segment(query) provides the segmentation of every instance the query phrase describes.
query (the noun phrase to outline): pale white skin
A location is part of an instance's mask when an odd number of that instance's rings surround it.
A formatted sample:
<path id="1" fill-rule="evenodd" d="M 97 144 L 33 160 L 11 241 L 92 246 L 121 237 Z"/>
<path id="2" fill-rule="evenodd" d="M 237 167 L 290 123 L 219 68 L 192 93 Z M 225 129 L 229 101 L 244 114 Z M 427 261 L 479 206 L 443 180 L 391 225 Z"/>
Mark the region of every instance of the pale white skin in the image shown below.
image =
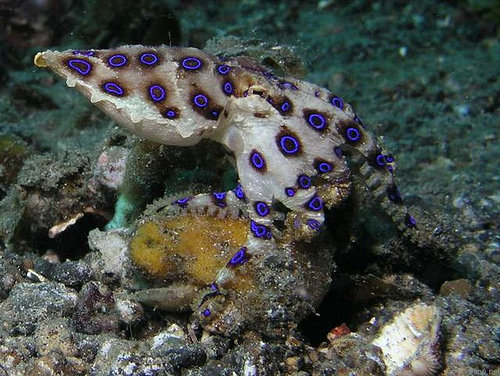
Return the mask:
<path id="1" fill-rule="evenodd" d="M 211 193 L 193 196 L 181 206 L 187 210 L 204 210 L 216 206 L 217 211 L 242 212 L 248 217 L 253 229 L 257 226 L 266 234 L 262 237 L 251 230 L 245 246 L 247 256 L 257 256 L 265 252 L 279 235 L 272 222 L 283 215 L 272 210 L 273 203 L 280 202 L 291 211 L 287 216 L 293 219 L 290 232 L 295 239 L 307 239 L 318 232 L 324 220 L 323 206 L 337 206 L 345 197 L 341 195 L 322 195 L 317 192 L 330 192 L 341 184 L 348 185 L 349 170 L 340 149 L 350 149 L 372 163 L 363 165 L 368 185 L 380 198 L 382 204 L 392 206 L 393 215 L 402 222 L 406 212 L 387 197 L 386 190 L 394 186 L 392 160 L 373 169 L 375 156 L 383 154 L 373 137 L 358 123 L 350 105 L 331 101 L 334 94 L 313 84 L 293 78 L 279 79 L 269 74 L 267 70 L 246 59 L 221 60 L 197 49 L 161 46 L 149 47 L 131 45 L 109 50 L 93 50 L 89 53 L 46 51 L 35 55 L 35 65 L 49 68 L 65 79 L 68 87 L 75 87 L 119 124 L 139 137 L 163 144 L 185 146 L 196 144 L 203 138 L 210 138 L 226 146 L 234 155 L 240 183 L 246 199 L 238 198 L 233 190 L 226 192 L 223 203 L 215 201 Z M 220 286 L 234 275 L 229 268 L 223 268 L 215 282 Z M 105 91 L 104 85 L 110 82 L 118 84 L 123 91 L 118 95 Z M 152 95 L 159 97 L 158 89 L 151 95 L 151 87 L 159 84 L 165 91 L 165 98 L 157 102 L 152 99 Z M 255 151 L 265 160 L 265 167 L 257 169 L 251 161 Z M 197 106 L 194 98 L 199 94 L 204 95 L 208 103 L 201 99 L 202 107 Z M 149 66 L 153 58 L 149 55 L 150 61 L 142 62 L 144 54 L 152 54 L 159 59 Z M 175 109 L 175 118 L 168 118 L 165 114 L 168 109 Z M 124 59 L 116 55 L 125 56 L 127 63 L 115 68 L 110 62 L 123 63 Z M 330 169 L 319 171 L 319 162 L 326 162 Z M 257 203 L 269 210 L 259 213 L 256 209 Z M 282 144 L 291 137 L 298 142 L 294 144 Z M 285 188 L 293 188 L 294 195 L 286 194 Z M 300 176 L 306 176 L 306 184 L 299 183 Z"/>

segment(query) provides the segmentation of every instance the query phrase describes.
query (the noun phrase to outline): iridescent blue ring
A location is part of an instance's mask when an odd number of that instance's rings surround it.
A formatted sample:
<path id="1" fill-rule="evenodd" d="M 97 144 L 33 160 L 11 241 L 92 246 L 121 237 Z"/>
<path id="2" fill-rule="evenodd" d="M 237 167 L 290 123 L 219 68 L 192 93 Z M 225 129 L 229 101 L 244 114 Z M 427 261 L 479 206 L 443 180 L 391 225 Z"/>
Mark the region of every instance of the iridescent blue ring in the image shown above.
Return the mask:
<path id="1" fill-rule="evenodd" d="M 285 89 L 294 90 L 298 90 L 298 87 L 293 84 L 293 83 L 285 81 L 283 81 L 279 83 L 280 88 Z"/>
<path id="2" fill-rule="evenodd" d="M 386 159 L 385 155 L 381 154 L 378 154 L 375 159 L 377 164 L 377 165 L 382 166 L 382 167 L 386 165 Z"/>
<path id="3" fill-rule="evenodd" d="M 158 85 L 154 84 L 156 85 L 151 85 L 149 88 L 149 94 L 152 100 L 156 102 L 159 102 L 165 99 L 166 95 L 166 91 L 165 90 L 162 86 Z"/>
<path id="4" fill-rule="evenodd" d="M 175 119 L 178 115 L 176 111 L 172 109 L 169 109 L 164 112 L 164 116 L 170 119 Z"/>
<path id="5" fill-rule="evenodd" d="M 219 65 L 218 64 L 217 69 L 218 73 L 222 75 L 225 75 L 230 72 L 232 68 L 230 66 L 223 64 Z"/>
<path id="6" fill-rule="evenodd" d="M 308 219 L 306 222 L 308 226 L 312 229 L 316 231 L 320 231 L 321 227 L 321 223 L 318 221 L 314 219 Z"/>
<path id="7" fill-rule="evenodd" d="M 75 55 L 91 56 L 95 56 L 95 52 L 91 50 L 74 50 L 71 52 Z"/>
<path id="8" fill-rule="evenodd" d="M 282 103 L 280 107 L 282 112 L 286 112 L 290 110 L 291 106 L 290 107 L 290 102 L 286 101 Z"/>
<path id="9" fill-rule="evenodd" d="M 252 164 L 256 169 L 261 170 L 265 169 L 266 165 L 266 163 L 264 159 L 260 153 L 254 150 L 254 151 L 251 152 L 250 156 L 250 160 Z"/>
<path id="10" fill-rule="evenodd" d="M 92 68 L 91 64 L 85 60 L 81 59 L 70 59 L 67 63 L 68 67 L 74 70 L 81 75 L 87 75 L 91 72 Z M 82 67 L 83 64 L 83 69 Z"/>
<path id="11" fill-rule="evenodd" d="M 306 189 L 310 187 L 311 185 L 311 179 L 308 175 L 302 174 L 298 176 L 297 181 L 298 184 L 301 188 Z"/>
<path id="12" fill-rule="evenodd" d="M 285 187 L 285 192 L 286 196 L 291 197 L 293 197 L 295 194 L 296 193 L 294 188 L 288 187 L 286 189 Z"/>
<path id="13" fill-rule="evenodd" d="M 226 81 L 223 85 L 223 91 L 224 91 L 226 95 L 231 95 L 233 93 L 234 89 L 232 83 L 230 81 Z"/>
<path id="14" fill-rule="evenodd" d="M 260 238 L 270 239 L 272 236 L 271 232 L 267 226 L 259 224 L 252 220 L 251 223 L 251 230 L 254 236 Z"/>
<path id="15" fill-rule="evenodd" d="M 206 107 L 208 104 L 208 97 L 202 94 L 198 94 L 194 96 L 193 101 L 193 102 L 197 107 L 202 108 Z"/>
<path id="16" fill-rule="evenodd" d="M 121 67 L 127 64 L 127 60 L 128 61 L 125 55 L 121 54 L 115 54 L 108 58 L 108 64 L 113 67 Z"/>
<path id="17" fill-rule="evenodd" d="M 344 105 L 344 103 L 342 99 L 336 96 L 334 96 L 333 98 L 332 96 L 331 103 L 332 105 L 340 109 L 343 109 Z"/>
<path id="18" fill-rule="evenodd" d="M 361 135 L 359 130 L 358 129 L 353 127 L 349 127 L 346 131 L 346 136 L 350 141 L 354 142 L 359 140 Z"/>
<path id="19" fill-rule="evenodd" d="M 326 119 L 322 115 L 315 113 L 313 113 L 309 115 L 308 120 L 309 125 L 311 125 L 314 129 L 318 130 L 322 130 L 325 128 L 326 124 Z"/>
<path id="20" fill-rule="evenodd" d="M 264 202 L 259 201 L 255 203 L 255 210 L 259 216 L 264 217 L 268 215 L 270 211 L 269 206 Z"/>
<path id="21" fill-rule="evenodd" d="M 284 152 L 284 153 L 293 155 L 294 154 L 298 153 L 300 150 L 300 145 L 298 141 L 295 137 L 288 135 L 283 135 L 279 140 L 280 149 Z"/>
<path id="22" fill-rule="evenodd" d="M 181 63 L 182 67 L 187 70 L 196 70 L 202 67 L 202 62 L 199 58 L 193 57 L 187 57 L 183 59 Z"/>
<path id="23" fill-rule="evenodd" d="M 326 162 L 320 162 L 317 166 L 317 168 L 318 172 L 322 173 L 326 173 L 331 171 L 332 170 L 332 166 L 330 163 Z"/>
<path id="24" fill-rule="evenodd" d="M 243 200 L 245 199 L 245 196 L 242 188 L 240 184 L 239 184 L 232 190 L 235 195 L 238 199 Z"/>
<path id="25" fill-rule="evenodd" d="M 155 65 L 158 61 L 159 60 L 157 55 L 153 53 L 148 53 L 150 52 L 141 54 L 139 59 L 141 63 L 142 63 L 149 66 Z"/>
<path id="26" fill-rule="evenodd" d="M 110 94 L 115 96 L 119 96 L 120 97 L 124 95 L 124 91 L 122 87 L 120 87 L 117 83 L 113 82 L 106 82 L 103 86 L 104 90 Z"/>
<path id="27" fill-rule="evenodd" d="M 242 247 L 231 259 L 229 262 L 229 265 L 234 266 L 241 265 L 245 263 L 248 259 L 246 255 L 247 249 L 246 247 Z"/>
<path id="28" fill-rule="evenodd" d="M 180 199 L 179 199 L 172 202 L 174 204 L 176 204 L 183 208 L 186 208 L 187 206 L 187 204 L 190 199 L 190 197 L 185 197 Z"/>
<path id="29" fill-rule="evenodd" d="M 323 201 L 319 196 L 315 195 L 307 202 L 307 208 L 308 208 L 313 211 L 319 211 L 323 209 Z"/>

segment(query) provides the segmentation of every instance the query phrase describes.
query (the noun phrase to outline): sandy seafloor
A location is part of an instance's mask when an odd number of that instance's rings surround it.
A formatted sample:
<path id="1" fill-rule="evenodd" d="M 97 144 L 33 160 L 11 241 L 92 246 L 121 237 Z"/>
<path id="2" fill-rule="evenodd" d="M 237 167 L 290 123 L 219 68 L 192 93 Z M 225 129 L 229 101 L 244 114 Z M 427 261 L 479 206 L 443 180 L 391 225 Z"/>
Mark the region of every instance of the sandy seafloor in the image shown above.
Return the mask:
<path id="1" fill-rule="evenodd" d="M 500 365 L 499 266 L 500 262 L 499 215 L 500 148 L 498 144 L 500 91 L 499 3 L 494 1 L 257 1 L 108 1 L 0 1 L 0 228 L 3 240 L 0 246 L 0 375 L 103 374 L 185 374 L 202 375 L 345 374 L 385 374 L 382 368 L 368 362 L 365 338 L 342 345 L 327 342 L 327 331 L 345 322 L 352 332 L 363 330 L 363 324 L 386 306 L 388 318 L 412 304 L 413 300 L 434 301 L 441 311 L 442 323 L 439 343 L 437 375 L 494 375 Z M 49 73 L 32 66 L 34 53 L 47 49 L 76 49 L 103 48 L 131 43 L 170 44 L 203 48 L 209 40 L 208 49 L 247 53 L 260 60 L 332 90 L 352 105 L 370 130 L 381 137 L 396 158 L 398 183 L 406 202 L 432 236 L 440 239 L 445 248 L 423 250 L 415 268 L 392 256 L 387 271 L 376 257 L 349 257 L 349 251 L 376 254 L 419 248 L 383 234 L 376 250 L 369 250 L 381 229 L 359 231 L 374 224 L 377 209 L 360 210 L 354 244 L 335 261 L 332 289 L 319 309 L 319 317 L 308 318 L 290 337 L 272 338 L 249 332 L 238 338 L 212 337 L 205 343 L 199 341 L 201 334 L 190 332 L 188 315 L 171 317 L 134 305 L 135 315 L 114 307 L 112 292 L 120 289 L 120 280 L 96 273 L 86 238 L 89 230 L 104 224 L 115 197 L 111 192 L 91 194 L 84 189 L 106 138 L 124 138 L 111 121 Z M 85 207 L 86 203 L 99 209 L 53 239 L 46 235 L 59 211 Z M 347 303 L 357 282 L 370 279 L 384 280 L 384 292 L 376 298 Z M 175 322 L 182 328 L 163 346 L 170 351 L 146 352 L 149 341 Z M 399 296 L 386 273 L 396 278 L 407 274 L 412 281 Z M 137 321 L 145 330 L 136 330 Z"/>

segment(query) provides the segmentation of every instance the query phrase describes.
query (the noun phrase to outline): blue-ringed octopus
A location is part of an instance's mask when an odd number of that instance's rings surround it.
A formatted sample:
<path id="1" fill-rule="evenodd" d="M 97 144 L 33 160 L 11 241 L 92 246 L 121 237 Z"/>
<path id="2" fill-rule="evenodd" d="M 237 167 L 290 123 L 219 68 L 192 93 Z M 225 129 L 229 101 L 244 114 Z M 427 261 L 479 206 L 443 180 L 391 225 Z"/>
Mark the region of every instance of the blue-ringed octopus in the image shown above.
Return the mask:
<path id="1" fill-rule="evenodd" d="M 394 179 L 395 160 L 367 129 L 352 107 L 340 97 L 314 84 L 291 77 L 277 78 L 271 71 L 244 57 L 227 58 L 212 56 L 198 49 L 166 46 L 148 47 L 140 45 L 127 45 L 113 49 L 80 51 L 47 51 L 36 54 L 35 64 L 40 67 L 47 67 L 65 79 L 68 86 L 76 88 L 120 125 L 138 137 L 162 144 L 181 146 L 193 145 L 204 139 L 211 139 L 225 146 L 234 157 L 239 181 L 235 188 L 224 192 L 211 192 L 176 199 L 171 205 L 186 211 L 210 208 L 238 213 L 248 219 L 249 233 L 246 243 L 234 251 L 226 266 L 220 270 L 197 309 L 201 319 L 209 319 L 213 312 L 212 298 L 224 293 L 224 285 L 235 277 L 234 268 L 244 268 L 249 259 L 261 257 L 276 242 L 284 243 L 310 239 L 324 228 L 324 209 L 339 206 L 349 196 L 351 185 L 351 170 L 347 162 L 348 157 L 363 160 L 359 172 L 371 193 L 404 231 L 415 231 L 416 221 L 407 211 Z M 285 224 L 278 229 L 277 220 Z"/>

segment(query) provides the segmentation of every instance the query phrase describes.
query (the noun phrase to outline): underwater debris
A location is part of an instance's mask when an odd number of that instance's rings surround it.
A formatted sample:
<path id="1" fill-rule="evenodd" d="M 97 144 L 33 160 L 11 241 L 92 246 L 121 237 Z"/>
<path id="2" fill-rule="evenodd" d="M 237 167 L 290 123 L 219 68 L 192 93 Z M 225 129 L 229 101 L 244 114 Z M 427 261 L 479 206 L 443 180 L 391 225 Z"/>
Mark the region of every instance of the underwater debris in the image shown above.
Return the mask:
<path id="1" fill-rule="evenodd" d="M 392 376 L 430 376 L 435 374 L 441 366 L 440 361 L 439 346 L 440 324 L 441 317 L 438 308 L 434 305 L 428 305 L 424 303 L 417 303 L 395 316 L 393 320 L 382 328 L 379 335 L 371 342 L 382 349 L 383 358 L 387 368 L 387 375 Z"/>

